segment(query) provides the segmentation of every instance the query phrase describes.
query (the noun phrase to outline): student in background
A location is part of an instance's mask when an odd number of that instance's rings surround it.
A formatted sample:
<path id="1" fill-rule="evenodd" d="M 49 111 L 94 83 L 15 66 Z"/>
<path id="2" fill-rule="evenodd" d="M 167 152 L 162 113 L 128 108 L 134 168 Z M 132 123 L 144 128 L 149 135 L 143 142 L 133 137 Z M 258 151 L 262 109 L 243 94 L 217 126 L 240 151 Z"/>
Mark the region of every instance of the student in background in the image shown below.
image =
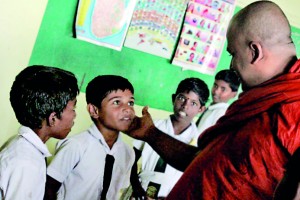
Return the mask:
<path id="1" fill-rule="evenodd" d="M 77 81 L 73 73 L 57 68 L 35 65 L 37 66 L 30 66 L 21 71 L 16 77 L 13 83 L 10 93 L 10 101 L 18 122 L 22 125 L 17 136 L 5 144 L 0 154 L 0 199 L 11 200 L 26 199 L 42 200 L 44 195 L 46 178 L 46 157 L 51 156 L 45 143 L 50 137 L 61 139 L 65 138 L 71 130 L 76 113 L 75 112 L 76 98 L 79 92 Z"/>
<path id="2" fill-rule="evenodd" d="M 196 145 L 199 136 L 204 130 L 213 125 L 214 125 L 219 118 L 224 115 L 229 105 L 228 101 L 236 96 L 240 83 L 239 78 L 235 72 L 231 70 L 221 70 L 216 74 L 215 79 L 213 86 L 211 90 L 212 102 L 207 108 L 200 116 L 196 122 L 196 124 L 198 128 L 198 133 L 195 137 L 192 143 L 192 144 Z"/>
<path id="3" fill-rule="evenodd" d="M 300 61 L 296 55 L 296 49 L 291 37 L 291 30 L 288 20 L 278 5 L 270 1 L 256 1 L 243 8 L 232 17 L 227 33 L 227 50 L 232 56 L 230 68 L 237 72 L 241 80 L 243 92 L 235 102 L 231 104 L 224 116 L 219 119 L 215 125 L 205 130 L 199 137 L 197 147 L 180 142 L 165 134 L 154 126 L 146 106 L 143 110 L 143 118 L 136 117 L 127 133 L 137 139 L 141 139 L 147 142 L 167 163 L 184 172 L 166 199 L 184 200 L 189 199 L 220 199 L 224 200 L 241 199 L 272 199 L 277 184 L 283 177 L 289 159 L 300 146 L 300 130 L 299 126 L 300 112 Z"/>
<path id="4" fill-rule="evenodd" d="M 120 131 L 127 130 L 133 119 L 135 114 L 134 109 L 134 90 L 132 84 L 126 79 L 120 76 L 110 75 L 102 75 L 94 78 L 88 85 L 86 89 L 86 93 L 87 109 L 94 124 L 87 130 L 77 135 L 58 142 L 54 158 L 47 169 L 47 178 L 45 199 L 55 199 L 57 194 L 57 199 L 74 200 L 84 200 L 82 199 L 93 200 L 118 199 L 121 189 L 129 186 L 130 176 L 130 172 L 135 159 L 133 149 L 123 142 L 121 138 Z"/>
<path id="5" fill-rule="evenodd" d="M 209 95 L 209 91 L 207 85 L 201 80 L 197 78 L 188 78 L 181 81 L 178 86 L 176 92 L 172 96 L 173 110 L 173 114 L 166 119 L 154 121 L 155 126 L 162 131 L 174 138 L 185 143 L 190 143 L 194 137 L 198 132 L 197 128 L 193 120 L 196 115 L 203 112 Z M 136 166 L 132 171 L 131 181 L 133 190 L 133 196 L 138 197 L 145 195 L 149 198 L 157 199 L 159 197 L 166 197 L 183 173 L 177 170 L 169 165 L 152 149 L 150 145 L 140 140 L 135 140 L 133 144 L 136 154 L 137 161 L 141 156 L 142 162 L 141 171 L 138 178 Z"/>

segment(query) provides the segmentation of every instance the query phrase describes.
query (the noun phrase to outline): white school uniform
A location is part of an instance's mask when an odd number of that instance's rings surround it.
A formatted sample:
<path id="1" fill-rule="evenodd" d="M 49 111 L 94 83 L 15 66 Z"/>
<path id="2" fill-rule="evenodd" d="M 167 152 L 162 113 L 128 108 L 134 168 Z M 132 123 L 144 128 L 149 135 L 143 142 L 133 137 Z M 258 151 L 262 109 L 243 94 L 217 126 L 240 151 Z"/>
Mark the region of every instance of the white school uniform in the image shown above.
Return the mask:
<path id="1" fill-rule="evenodd" d="M 4 149 L 0 152 L 0 199 L 11 200 L 16 200 L 20 199 L 25 200 L 42 200 L 44 195 L 45 190 L 46 174 L 46 165 L 45 158 L 51 155 L 47 147 L 43 142 L 36 134 L 33 130 L 25 126 L 21 126 L 19 130 L 19 134 L 11 141 L 5 145 Z"/>
<path id="2" fill-rule="evenodd" d="M 182 172 L 174 168 L 167 164 L 166 168 L 164 173 L 154 171 L 155 167 L 160 156 L 155 152 L 149 144 L 140 140 L 134 140 L 133 145 L 136 148 L 142 151 L 142 156 L 141 154 L 142 162 L 141 172 L 139 175 L 142 185 L 142 187 L 146 190 L 148 185 L 150 181 L 156 183 L 161 184 L 160 189 L 158 195 L 160 197 L 166 197 L 174 186 L 181 176 Z M 172 123 L 170 117 L 163 120 L 158 120 L 154 121 L 155 126 L 163 132 L 171 136 L 176 139 L 181 141 L 185 143 L 189 143 L 197 133 L 197 127 L 193 121 L 190 126 L 183 132 L 179 135 L 175 135 Z"/>
<path id="3" fill-rule="evenodd" d="M 56 149 L 56 154 L 53 160 L 48 167 L 47 174 L 58 181 L 62 183 L 62 185 L 59 190 L 57 199 L 74 200 L 81 200 L 85 199 L 90 200 L 99 200 L 102 192 L 105 161 L 106 155 L 109 154 L 115 158 L 110 186 L 106 197 L 110 200 L 117 200 L 121 189 L 128 187 L 130 180 L 130 173 L 135 157 L 133 149 L 123 142 L 120 133 L 117 139 L 111 150 L 105 141 L 103 136 L 94 124 L 89 129 L 79 134 L 59 142 Z"/>
<path id="4" fill-rule="evenodd" d="M 222 102 L 220 103 L 214 104 L 209 106 L 201 118 L 201 119 L 198 125 L 198 133 L 195 137 L 194 139 L 196 142 L 197 143 L 198 138 L 202 132 L 216 123 L 218 119 L 224 115 L 227 110 L 230 104 Z"/>

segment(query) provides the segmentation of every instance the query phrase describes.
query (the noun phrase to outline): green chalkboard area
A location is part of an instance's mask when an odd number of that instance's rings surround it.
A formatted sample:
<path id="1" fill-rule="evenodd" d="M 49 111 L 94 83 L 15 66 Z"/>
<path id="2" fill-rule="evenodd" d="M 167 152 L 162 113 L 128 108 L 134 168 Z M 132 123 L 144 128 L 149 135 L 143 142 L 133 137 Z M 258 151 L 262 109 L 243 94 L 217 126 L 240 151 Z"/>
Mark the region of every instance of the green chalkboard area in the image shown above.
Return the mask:
<path id="1" fill-rule="evenodd" d="M 78 0 L 50 0 L 48 3 L 40 28 L 32 54 L 29 63 L 30 65 L 39 64 L 59 67 L 73 72 L 78 79 L 82 92 L 85 92 L 85 88 L 88 82 L 97 75 L 112 74 L 124 76 L 132 83 L 135 89 L 135 97 L 137 105 L 149 105 L 150 107 L 168 111 L 172 111 L 172 107 L 171 96 L 180 81 L 188 77 L 198 77 L 205 81 L 211 89 L 214 80 L 214 76 L 202 74 L 197 72 L 188 70 L 182 72 L 181 68 L 170 64 L 170 60 L 155 56 L 135 50 L 123 47 L 122 51 L 118 51 L 96 45 L 73 38 L 73 28 Z M 224 49 L 217 70 L 228 68 L 230 61 L 230 56 Z M 293 29 L 293 32 L 300 33 L 300 29 Z M 295 34 L 298 40 L 300 39 L 299 35 Z"/>

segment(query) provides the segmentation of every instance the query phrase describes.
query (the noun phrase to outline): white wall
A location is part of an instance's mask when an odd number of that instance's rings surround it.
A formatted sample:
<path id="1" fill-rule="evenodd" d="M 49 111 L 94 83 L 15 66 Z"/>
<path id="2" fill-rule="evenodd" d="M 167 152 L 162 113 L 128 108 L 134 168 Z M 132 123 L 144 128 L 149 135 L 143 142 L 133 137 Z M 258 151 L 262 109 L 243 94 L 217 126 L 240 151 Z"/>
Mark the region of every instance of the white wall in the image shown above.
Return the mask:
<path id="1" fill-rule="evenodd" d="M 35 40 L 43 15 L 47 2 L 46 0 L 0 0 L 0 22 L 1 26 L 0 37 L 0 64 L 1 68 L 0 79 L 1 96 L 0 109 L 1 114 L 0 117 L 0 125 L 1 129 L 0 134 L 0 145 L 9 137 L 15 133 L 18 127 L 18 124 L 14 116 L 14 114 L 9 102 L 9 91 L 16 74 L 26 66 L 27 66 Z"/>

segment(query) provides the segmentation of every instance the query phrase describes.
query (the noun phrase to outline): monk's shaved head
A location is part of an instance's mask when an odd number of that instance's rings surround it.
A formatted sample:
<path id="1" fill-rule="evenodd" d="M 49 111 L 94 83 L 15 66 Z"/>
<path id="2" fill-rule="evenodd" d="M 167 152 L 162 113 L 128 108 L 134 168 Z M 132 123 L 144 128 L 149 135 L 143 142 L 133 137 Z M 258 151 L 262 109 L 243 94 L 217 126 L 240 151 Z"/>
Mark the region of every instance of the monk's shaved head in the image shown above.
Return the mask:
<path id="1" fill-rule="evenodd" d="M 286 72 L 292 64 L 289 63 L 294 63 L 296 59 L 296 50 L 291 37 L 291 29 L 287 18 L 279 6 L 271 1 L 257 1 L 241 9 L 231 20 L 227 33 L 227 50 L 232 56 L 230 67 L 238 73 L 242 81 L 242 86 L 243 90 L 246 90 L 262 83 Z"/>
<path id="2" fill-rule="evenodd" d="M 291 42 L 291 32 L 288 20 L 278 5 L 270 1 L 257 1 L 247 6 L 234 16 L 232 20 L 230 25 L 228 34 L 236 34 L 237 31 L 241 33 L 240 35 L 245 36 L 245 42 L 249 42 L 255 40 L 260 41 L 268 45 L 279 44 Z"/>

